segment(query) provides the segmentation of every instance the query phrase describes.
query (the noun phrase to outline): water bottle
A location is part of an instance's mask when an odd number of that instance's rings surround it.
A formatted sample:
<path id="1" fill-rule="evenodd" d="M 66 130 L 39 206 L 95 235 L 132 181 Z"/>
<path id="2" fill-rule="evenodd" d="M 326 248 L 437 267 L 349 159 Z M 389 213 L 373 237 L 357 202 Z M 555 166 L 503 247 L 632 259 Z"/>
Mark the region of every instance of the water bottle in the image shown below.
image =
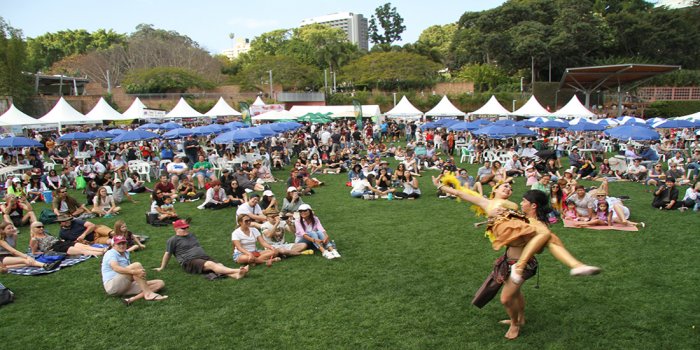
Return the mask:
<path id="1" fill-rule="evenodd" d="M 390 192 L 387 196 L 387 198 L 389 201 L 393 200 L 393 193 Z"/>
<path id="2" fill-rule="evenodd" d="M 328 246 L 334 248 L 332 249 L 336 249 L 336 245 L 334 240 L 330 240 L 328 244 Z"/>

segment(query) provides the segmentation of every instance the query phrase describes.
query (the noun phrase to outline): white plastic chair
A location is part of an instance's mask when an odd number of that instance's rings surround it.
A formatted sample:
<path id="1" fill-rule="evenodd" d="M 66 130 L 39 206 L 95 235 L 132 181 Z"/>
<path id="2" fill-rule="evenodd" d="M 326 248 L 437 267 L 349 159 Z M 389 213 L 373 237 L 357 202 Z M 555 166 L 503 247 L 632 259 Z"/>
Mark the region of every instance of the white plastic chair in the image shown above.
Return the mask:
<path id="1" fill-rule="evenodd" d="M 165 173 L 163 172 L 167 173 L 167 165 L 173 161 L 166 159 L 160 161 L 158 166 L 159 174 L 159 175 Z"/>
<path id="2" fill-rule="evenodd" d="M 146 178 L 147 182 L 151 182 L 150 169 L 151 168 L 150 164 L 146 163 L 142 163 L 138 165 L 137 172 L 140 178 L 145 175 L 145 180 Z"/>

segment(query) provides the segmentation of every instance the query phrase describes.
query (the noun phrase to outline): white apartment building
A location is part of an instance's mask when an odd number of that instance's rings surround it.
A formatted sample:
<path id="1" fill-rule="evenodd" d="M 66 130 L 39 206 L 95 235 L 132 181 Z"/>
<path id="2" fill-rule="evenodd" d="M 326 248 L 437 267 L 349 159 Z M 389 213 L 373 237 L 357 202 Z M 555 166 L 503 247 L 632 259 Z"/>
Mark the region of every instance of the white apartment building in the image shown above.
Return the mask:
<path id="1" fill-rule="evenodd" d="M 655 3 L 657 7 L 661 6 L 665 6 L 671 9 L 676 9 L 680 8 L 689 7 L 693 5 L 693 1 L 691 0 L 660 0 Z"/>
<path id="2" fill-rule="evenodd" d="M 304 19 L 301 22 L 301 27 L 315 23 L 324 24 L 334 28 L 338 28 L 344 31 L 347 35 L 350 42 L 356 45 L 362 50 L 368 51 L 368 20 L 361 14 L 356 14 L 349 12 L 340 12 L 322 16 Z"/>
<path id="3" fill-rule="evenodd" d="M 221 53 L 226 56 L 232 60 L 237 58 L 240 54 L 245 53 L 250 51 L 250 43 L 249 39 L 235 38 L 235 40 L 233 48 L 227 49 Z"/>

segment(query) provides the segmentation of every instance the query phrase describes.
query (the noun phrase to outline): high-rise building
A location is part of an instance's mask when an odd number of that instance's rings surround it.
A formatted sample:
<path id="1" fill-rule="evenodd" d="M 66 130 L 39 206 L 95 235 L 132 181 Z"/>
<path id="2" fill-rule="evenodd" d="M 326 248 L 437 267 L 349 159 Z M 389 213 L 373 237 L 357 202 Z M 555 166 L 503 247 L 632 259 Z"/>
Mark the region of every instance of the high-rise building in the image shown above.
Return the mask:
<path id="1" fill-rule="evenodd" d="M 671 9 L 676 9 L 680 8 L 689 7 L 693 5 L 693 1 L 691 0 L 660 0 L 656 2 L 656 6 L 658 7 L 663 6 L 667 7 Z"/>
<path id="2" fill-rule="evenodd" d="M 338 28 L 342 30 L 347 34 L 349 42 L 350 42 L 358 46 L 362 50 L 368 51 L 368 20 L 361 14 L 356 14 L 349 12 L 340 12 L 322 16 L 304 19 L 300 22 L 302 27 L 308 25 L 317 23 L 327 25 L 333 28 Z"/>
<path id="3" fill-rule="evenodd" d="M 245 53 L 251 50 L 250 43 L 249 39 L 237 38 L 236 37 L 233 48 L 226 49 L 221 53 L 226 56 L 232 60 L 238 57 L 241 53 Z"/>

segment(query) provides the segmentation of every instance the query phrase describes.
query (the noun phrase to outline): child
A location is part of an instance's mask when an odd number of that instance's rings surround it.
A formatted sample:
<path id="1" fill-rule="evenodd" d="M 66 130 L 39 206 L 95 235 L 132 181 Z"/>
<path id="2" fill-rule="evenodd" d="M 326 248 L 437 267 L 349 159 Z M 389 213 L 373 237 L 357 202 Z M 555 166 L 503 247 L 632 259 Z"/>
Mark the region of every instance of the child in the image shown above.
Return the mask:
<path id="1" fill-rule="evenodd" d="M 156 211 L 159 213 L 158 219 L 162 221 L 169 220 L 177 220 L 178 216 L 174 209 L 172 197 L 168 196 L 164 196 L 162 205 L 156 207 Z"/>
<path id="2" fill-rule="evenodd" d="M 533 184 L 537 182 L 541 175 L 538 172 L 532 165 L 528 165 L 525 171 L 526 180 L 527 178 L 526 185 L 527 187 L 531 187 Z"/>
<path id="3" fill-rule="evenodd" d="M 608 202 L 605 200 L 601 200 L 596 203 L 596 206 L 593 217 L 588 221 L 580 221 L 576 222 L 576 226 L 580 227 L 595 226 L 612 226 L 612 211 L 610 210 Z"/>

